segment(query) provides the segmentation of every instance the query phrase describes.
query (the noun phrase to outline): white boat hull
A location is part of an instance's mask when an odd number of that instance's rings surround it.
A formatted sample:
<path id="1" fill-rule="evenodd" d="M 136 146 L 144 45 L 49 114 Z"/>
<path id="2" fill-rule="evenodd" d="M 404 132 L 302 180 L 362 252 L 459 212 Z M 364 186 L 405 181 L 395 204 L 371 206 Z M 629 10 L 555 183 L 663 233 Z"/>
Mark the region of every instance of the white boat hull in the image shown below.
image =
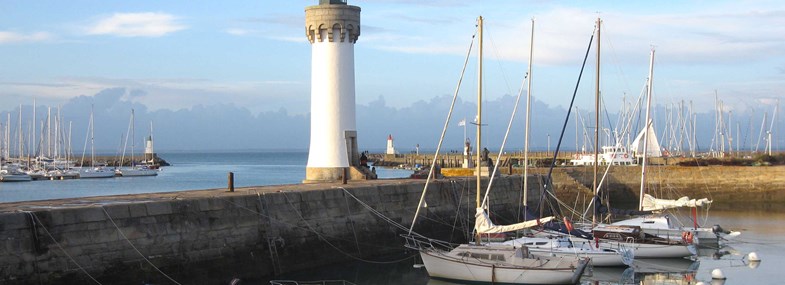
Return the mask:
<path id="1" fill-rule="evenodd" d="M 149 176 L 154 176 L 158 175 L 158 174 L 157 170 L 149 169 L 127 168 L 129 169 L 121 169 L 117 172 L 121 175 L 119 176 L 128 177 Z"/>
<path id="2" fill-rule="evenodd" d="M 600 248 L 612 248 L 620 246 L 632 249 L 634 251 L 635 259 L 660 258 L 680 258 L 689 257 L 697 254 L 697 248 L 693 245 L 678 245 L 656 244 L 634 243 L 622 243 L 610 240 L 601 240 L 600 244 Z"/>
<path id="3" fill-rule="evenodd" d="M 115 177 L 115 172 L 111 170 L 98 170 L 88 169 L 84 169 L 79 172 L 79 177 L 83 179 L 90 178 L 108 178 Z"/>
<path id="4" fill-rule="evenodd" d="M 24 174 L 2 174 L 4 175 L 0 175 L 0 182 L 19 182 L 30 181 L 32 180 L 31 176 Z"/>
<path id="5" fill-rule="evenodd" d="M 430 276 L 436 278 L 475 282 L 526 284 L 574 284 L 578 282 L 588 262 L 587 260 L 577 260 L 574 256 L 570 258 L 561 258 L 557 257 L 516 259 L 521 262 L 502 262 L 490 260 L 481 260 L 470 257 L 461 257 L 454 252 L 461 251 L 461 246 L 450 253 L 431 250 L 421 250 L 420 254 L 424 264 Z"/>
<path id="6" fill-rule="evenodd" d="M 593 248 L 591 243 L 585 242 L 574 242 L 564 237 L 524 237 L 503 242 L 504 244 L 516 246 L 526 246 L 533 255 L 548 257 L 575 258 L 573 257 L 589 258 L 593 266 L 611 267 L 618 266 L 628 266 L 632 265 L 634 258 L 634 250 L 625 248 L 616 248 L 612 249 L 606 248 L 599 249 Z"/>

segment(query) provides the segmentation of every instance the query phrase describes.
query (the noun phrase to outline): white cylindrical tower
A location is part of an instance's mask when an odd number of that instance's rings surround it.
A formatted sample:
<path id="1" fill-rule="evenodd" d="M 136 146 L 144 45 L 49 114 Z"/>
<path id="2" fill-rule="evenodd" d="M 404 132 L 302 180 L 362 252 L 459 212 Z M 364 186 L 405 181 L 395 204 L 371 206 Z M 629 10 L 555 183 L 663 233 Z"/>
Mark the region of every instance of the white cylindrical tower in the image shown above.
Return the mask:
<path id="1" fill-rule="evenodd" d="M 344 169 L 350 166 L 358 154 L 356 146 L 355 89 L 354 64 L 354 45 L 360 34 L 360 7 L 348 5 L 345 0 L 320 0 L 319 5 L 305 7 L 306 35 L 312 46 L 311 101 L 311 125 L 309 154 L 306 171 L 306 182 L 331 181 L 340 180 L 344 173 Z"/>

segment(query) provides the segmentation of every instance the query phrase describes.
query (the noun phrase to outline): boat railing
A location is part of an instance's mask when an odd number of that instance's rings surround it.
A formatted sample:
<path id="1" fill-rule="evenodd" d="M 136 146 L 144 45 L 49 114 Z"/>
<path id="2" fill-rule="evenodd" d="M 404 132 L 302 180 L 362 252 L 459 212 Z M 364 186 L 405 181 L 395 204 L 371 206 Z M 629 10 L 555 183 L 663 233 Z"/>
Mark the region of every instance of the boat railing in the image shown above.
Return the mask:
<path id="1" fill-rule="evenodd" d="M 271 280 L 270 283 L 272 285 L 355 285 L 357 284 L 344 280 L 328 280 L 308 281 L 304 281 L 282 280 Z"/>
<path id="2" fill-rule="evenodd" d="M 406 240 L 405 247 L 410 249 L 419 250 L 444 250 L 448 251 L 455 248 L 454 244 L 438 240 L 416 235 L 401 234 L 400 236 Z"/>

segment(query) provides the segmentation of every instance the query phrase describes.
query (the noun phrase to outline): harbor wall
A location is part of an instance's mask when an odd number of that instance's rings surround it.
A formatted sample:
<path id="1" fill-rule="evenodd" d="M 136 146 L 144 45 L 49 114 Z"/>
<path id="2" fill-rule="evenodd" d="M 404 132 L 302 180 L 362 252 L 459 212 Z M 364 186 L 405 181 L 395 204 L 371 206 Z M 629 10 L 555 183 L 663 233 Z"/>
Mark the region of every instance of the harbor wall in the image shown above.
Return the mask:
<path id="1" fill-rule="evenodd" d="M 405 252 L 401 236 L 411 224 L 424 184 L 422 180 L 397 179 L 342 184 L 308 184 L 244 188 L 229 193 L 223 189 L 0 204 L 0 284 L 90 284 L 93 278 L 103 284 L 170 284 L 172 279 L 184 284 L 228 284 L 232 278 L 253 279 L 345 261 L 368 259 L 387 254 Z M 475 180 L 471 178 L 440 179 L 431 183 L 425 199 L 426 205 L 413 231 L 427 236 L 455 242 L 463 242 L 473 225 L 466 225 L 466 217 L 473 214 Z M 491 204 L 497 222 L 514 221 L 520 200 L 521 179 L 513 177 L 495 180 Z M 537 201 L 538 196 L 532 194 L 529 201 Z M 463 216 L 456 220 L 456 213 Z"/>

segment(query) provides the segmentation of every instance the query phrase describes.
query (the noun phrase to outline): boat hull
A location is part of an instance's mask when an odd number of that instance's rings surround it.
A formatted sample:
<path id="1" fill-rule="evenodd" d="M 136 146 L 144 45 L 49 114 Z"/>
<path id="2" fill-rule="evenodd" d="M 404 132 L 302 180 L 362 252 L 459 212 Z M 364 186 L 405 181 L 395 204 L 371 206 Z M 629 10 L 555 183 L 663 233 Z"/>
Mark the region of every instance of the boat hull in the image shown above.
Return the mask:
<path id="1" fill-rule="evenodd" d="M 32 180 L 31 176 L 24 174 L 9 174 L 5 175 L 0 175 L 0 182 L 21 182 L 30 181 Z"/>
<path id="2" fill-rule="evenodd" d="M 611 240 L 601 240 L 600 244 L 600 248 L 611 248 L 621 246 L 632 249 L 634 252 L 635 259 L 664 258 L 680 258 L 689 257 L 697 254 L 697 250 L 695 246 L 682 244 L 677 245 L 667 244 L 656 244 L 634 243 L 622 243 Z"/>
<path id="3" fill-rule="evenodd" d="M 121 175 L 119 176 L 128 177 L 150 176 L 154 176 L 158 175 L 158 174 L 157 170 L 149 169 L 121 169 L 117 172 Z"/>
<path id="4" fill-rule="evenodd" d="M 79 176 L 81 179 L 100 178 L 108 178 L 115 177 L 115 172 L 110 170 L 83 170 L 79 172 Z"/>
<path id="5" fill-rule="evenodd" d="M 469 257 L 461 258 L 451 254 L 432 250 L 421 250 L 420 254 L 428 273 L 431 277 L 444 279 L 477 282 L 519 284 L 574 284 L 579 281 L 589 261 L 583 259 L 576 263 L 576 258 L 560 258 L 556 257 L 531 259 L 531 266 L 517 266 L 506 264 L 496 263 L 490 260 L 470 262 L 475 259 Z"/>

